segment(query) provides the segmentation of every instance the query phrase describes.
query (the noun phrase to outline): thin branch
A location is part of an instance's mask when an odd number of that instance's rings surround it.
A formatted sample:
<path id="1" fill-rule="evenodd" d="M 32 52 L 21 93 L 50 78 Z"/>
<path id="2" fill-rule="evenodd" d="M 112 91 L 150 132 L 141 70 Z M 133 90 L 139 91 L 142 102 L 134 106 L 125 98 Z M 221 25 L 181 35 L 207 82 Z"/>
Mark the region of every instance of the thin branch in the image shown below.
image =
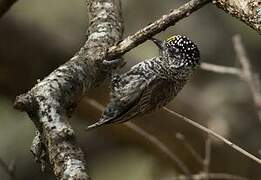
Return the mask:
<path id="1" fill-rule="evenodd" d="M 8 166 L 7 162 L 6 164 L 2 158 L 0 158 L 0 167 L 2 167 L 2 168 L 6 173 L 7 174 L 8 174 L 10 179 L 13 180 L 15 179 L 14 173 L 15 169 L 15 163 L 14 161 L 9 164 Z"/>
<path id="2" fill-rule="evenodd" d="M 0 0 L 0 18 L 6 13 L 17 0 Z"/>
<path id="3" fill-rule="evenodd" d="M 205 180 L 209 180 L 210 167 L 211 155 L 211 140 L 209 136 L 208 134 L 207 139 L 205 143 L 205 158 L 203 162 L 203 167 L 204 173 L 206 177 L 205 176 Z"/>
<path id="4" fill-rule="evenodd" d="M 223 179 L 232 180 L 248 180 L 248 178 L 243 177 L 235 175 L 222 173 L 209 173 L 208 175 L 209 179 L 220 179 L 225 180 Z M 203 178 L 204 180 L 204 177 Z"/>
<path id="5" fill-rule="evenodd" d="M 239 35 L 235 35 L 232 40 L 233 40 L 233 43 L 236 55 L 239 62 L 241 66 L 242 70 L 241 69 L 242 75 L 241 76 L 243 80 L 245 80 L 249 86 L 252 94 L 253 100 L 257 110 L 260 122 L 261 122 L 261 93 L 260 80 L 258 77 L 258 75 L 253 73 L 252 67 L 250 63 L 250 61 L 247 55 L 246 51 L 244 47 L 240 36 Z"/>
<path id="6" fill-rule="evenodd" d="M 222 9 L 229 14 L 239 19 L 246 24 L 251 27 L 260 34 L 261 34 L 261 1 L 259 0 L 213 0 L 213 2 L 217 7 Z"/>
<path id="7" fill-rule="evenodd" d="M 208 135 L 216 138 L 226 144 L 230 147 L 237 151 L 248 158 L 256 162 L 260 165 L 261 165 L 261 160 L 255 156 L 245 150 L 228 140 L 222 136 L 209 129 L 190 119 L 178 113 L 171 110 L 166 107 L 163 107 L 164 110 L 178 117 L 184 121 L 201 130 L 207 134 Z"/>
<path id="8" fill-rule="evenodd" d="M 140 127 L 139 127 L 130 121 L 123 124 L 124 125 L 146 139 L 153 144 L 158 148 L 178 165 L 186 175 L 189 171 L 185 164 L 173 153 L 171 151 L 166 145 L 161 142 L 158 138 L 151 134 L 146 131 Z M 203 172 L 201 173 L 187 176 L 183 175 L 176 177 L 170 180 L 205 180 L 206 178 L 211 179 L 217 179 L 238 180 L 247 180 L 249 179 L 239 176 L 230 174 L 222 173 L 209 173 Z M 220 139 L 218 134 L 215 133 L 208 129 L 208 130 L 203 130 L 205 127 L 202 126 L 183 116 L 164 107 L 165 110 L 177 116 L 182 119 L 186 118 L 185 121 L 189 120 L 189 123 L 198 128 L 202 130 L 208 134 L 208 138 L 206 142 L 206 154 L 205 161 L 207 161 L 206 165 L 208 169 L 209 168 L 211 152 L 211 142 L 210 135 L 212 135 L 217 138 Z M 100 111 L 103 111 L 105 107 L 94 99 L 87 98 L 83 98 L 83 102 L 88 104 Z M 182 134 L 178 134 L 178 139 L 183 140 L 181 141 L 187 142 Z M 195 153 L 197 157 L 199 162 L 203 163 L 203 159 L 199 156 L 197 152 L 195 150 Z M 194 153 L 194 148 L 190 144 L 190 150 L 192 149 Z M 221 140 L 227 144 L 228 140 L 225 141 Z"/>
<path id="9" fill-rule="evenodd" d="M 223 74 L 229 74 L 234 75 L 241 76 L 241 70 L 237 68 L 233 67 L 229 67 L 225 66 L 212 64 L 208 63 L 202 63 L 200 66 L 201 69 L 204 70 L 213 72 Z"/>
<path id="10" fill-rule="evenodd" d="M 187 17 L 194 12 L 205 5 L 211 1 L 209 0 L 192 0 L 187 3 L 183 5 L 178 8 L 173 10 L 168 14 L 164 15 L 159 19 L 140 30 L 132 35 L 129 36 L 122 41 L 117 45 L 110 48 L 108 52 L 108 57 L 112 58 L 112 59 L 121 55 L 129 51 L 140 44 L 144 42 L 153 36 L 166 29 L 170 26 L 176 25 L 174 24 L 183 18 Z"/>
<path id="11" fill-rule="evenodd" d="M 254 73 L 249 59 L 240 37 L 239 35 L 235 35 L 233 38 L 233 43 L 236 55 L 239 62 L 241 66 L 241 69 L 233 67 L 229 67 L 220 65 L 216 65 L 208 63 L 202 63 L 201 65 L 201 69 L 204 70 L 216 73 L 224 74 L 228 74 L 235 75 L 239 77 L 248 84 L 249 87 L 253 98 L 254 104 L 256 108 L 259 120 L 261 123 L 261 91 L 260 80 L 258 74 Z"/>
<path id="12" fill-rule="evenodd" d="M 163 143 L 156 137 L 150 133 L 138 126 L 131 122 L 127 122 L 123 124 L 123 125 L 127 127 L 147 140 L 154 145 L 162 152 L 168 157 L 181 169 L 183 173 L 187 174 L 189 177 L 191 173 L 188 168 L 183 162 L 183 161 L 179 159 L 179 157 L 175 154 Z M 103 111 L 105 107 L 101 104 L 95 100 L 93 99 L 88 98 L 84 98 L 83 101 L 83 102 L 87 103 L 95 108 L 100 111 Z"/>
<path id="13" fill-rule="evenodd" d="M 208 176 L 209 179 L 213 179 L 218 180 L 218 179 L 223 180 L 248 180 L 248 178 L 243 177 L 235 175 L 223 173 L 209 173 Z M 182 175 L 180 175 L 180 176 L 169 179 L 170 180 L 205 180 L 207 175 L 204 173 L 198 173 L 200 174 L 195 174 L 191 176 L 193 177 L 189 177 Z"/>
<path id="14" fill-rule="evenodd" d="M 186 138 L 183 134 L 179 133 L 177 133 L 176 136 L 176 138 L 182 142 L 187 150 L 188 150 L 193 157 L 197 160 L 200 165 L 204 165 L 203 164 L 204 159 L 201 156 L 193 147 Z"/>
<path id="15" fill-rule="evenodd" d="M 123 124 L 132 130 L 149 141 L 149 142 L 153 144 L 157 147 L 165 154 L 174 162 L 176 163 L 178 167 L 182 170 L 182 172 L 190 176 L 191 173 L 190 172 L 188 168 L 180 158 L 175 154 L 164 144 L 155 136 L 146 131 L 140 127 L 131 122 L 127 122 Z"/>

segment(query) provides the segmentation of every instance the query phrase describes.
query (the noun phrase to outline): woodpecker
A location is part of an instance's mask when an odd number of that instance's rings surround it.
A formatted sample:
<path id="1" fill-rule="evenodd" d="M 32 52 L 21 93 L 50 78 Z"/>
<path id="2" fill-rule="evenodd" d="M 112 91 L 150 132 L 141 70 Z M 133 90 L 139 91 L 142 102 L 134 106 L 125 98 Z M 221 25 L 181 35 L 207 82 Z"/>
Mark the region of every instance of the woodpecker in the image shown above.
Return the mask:
<path id="1" fill-rule="evenodd" d="M 111 84 L 111 95 L 110 100 L 101 117 L 97 122 L 87 127 L 87 130 L 101 126 L 106 124 L 121 123 L 140 115 L 146 114 L 169 103 L 179 92 L 190 78 L 193 73 L 200 66 L 200 53 L 198 47 L 190 39 L 185 36 L 177 35 L 178 36 L 173 36 L 163 41 L 155 38 L 151 38 L 152 42 L 154 42 L 159 49 L 159 55 L 160 56 L 145 60 L 135 65 L 127 72 L 120 75 L 118 74 L 112 75 Z"/>

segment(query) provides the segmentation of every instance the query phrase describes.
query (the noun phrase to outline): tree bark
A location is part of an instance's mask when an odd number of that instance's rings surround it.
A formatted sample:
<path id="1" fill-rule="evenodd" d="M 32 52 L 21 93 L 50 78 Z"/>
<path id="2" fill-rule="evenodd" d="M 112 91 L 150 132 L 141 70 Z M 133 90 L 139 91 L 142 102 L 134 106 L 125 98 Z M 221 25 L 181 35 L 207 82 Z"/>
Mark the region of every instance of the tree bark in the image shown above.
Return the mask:
<path id="1" fill-rule="evenodd" d="M 251 27 L 255 30 L 260 34 L 261 34 L 261 0 L 213 0 L 213 2 L 217 7 L 222 9 L 229 14 L 239 19 L 246 24 Z"/>
<path id="2" fill-rule="evenodd" d="M 68 121 L 74 108 L 83 95 L 91 88 L 96 86 L 101 83 L 108 74 L 101 65 L 101 60 L 105 58 L 106 50 L 110 47 L 120 41 L 122 33 L 122 21 L 120 12 L 120 4 L 119 0 L 92 0 L 87 3 L 89 17 L 88 40 L 78 53 L 66 63 L 58 68 L 47 77 L 39 83 L 28 92 L 17 97 L 15 102 L 14 107 L 23 111 L 26 111 L 34 123 L 40 133 L 40 138 L 41 142 L 35 141 L 34 147 L 41 147 L 43 151 L 46 149 L 50 163 L 53 167 L 55 175 L 60 179 L 89 179 L 86 169 L 83 153 L 76 143 L 74 132 Z M 40 145 L 42 142 L 43 146 Z"/>

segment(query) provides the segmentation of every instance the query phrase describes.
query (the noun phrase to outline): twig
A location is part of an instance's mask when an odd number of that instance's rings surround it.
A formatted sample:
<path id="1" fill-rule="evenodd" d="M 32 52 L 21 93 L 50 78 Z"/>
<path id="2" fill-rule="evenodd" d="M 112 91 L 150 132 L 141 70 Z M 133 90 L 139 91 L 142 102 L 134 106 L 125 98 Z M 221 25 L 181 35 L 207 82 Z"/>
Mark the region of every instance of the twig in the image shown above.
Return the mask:
<path id="1" fill-rule="evenodd" d="M 261 32 L 261 1 L 259 0 L 213 0 L 213 2 L 217 7 L 222 9 L 229 14 L 239 19 L 246 24 L 251 27 L 260 34 Z"/>
<path id="2" fill-rule="evenodd" d="M 127 122 L 123 124 L 123 125 L 127 127 L 147 140 L 158 148 L 175 163 L 176 163 L 178 167 L 182 170 L 182 172 L 190 176 L 191 173 L 190 172 L 187 166 L 181 161 L 177 155 L 172 152 L 169 148 L 156 137 L 140 127 L 131 122 Z M 95 108 L 100 111 L 102 111 L 104 110 L 104 106 L 95 100 L 93 99 L 88 98 L 84 98 L 83 101 L 84 102 L 89 104 Z"/>
<path id="3" fill-rule="evenodd" d="M 211 153 L 211 139 L 209 135 L 208 134 L 207 139 L 205 145 L 205 157 L 204 161 L 201 157 L 195 150 L 191 145 L 186 139 L 185 136 L 179 133 L 177 133 L 176 137 L 183 142 L 192 155 L 194 154 L 194 156 L 203 167 L 203 172 L 201 172 L 197 174 L 191 175 L 190 177 L 183 175 L 181 175 L 170 180 L 204 180 L 217 179 L 240 180 L 247 180 L 247 178 L 235 175 L 223 173 L 210 173 L 209 167 L 210 169 Z"/>
<path id="4" fill-rule="evenodd" d="M 111 47 L 108 52 L 108 55 L 111 59 L 124 54 L 140 44 L 144 42 L 151 37 L 155 35 L 169 27 L 175 25 L 175 23 L 184 18 L 189 16 L 192 13 L 202 7 L 206 4 L 210 2 L 210 0 L 190 0 L 189 2 L 183 5 L 178 8 L 173 10 L 168 14 L 162 16 L 161 18 L 145 27 L 134 34 L 129 36 L 122 41 L 116 46 Z"/>
<path id="5" fill-rule="evenodd" d="M 208 176 L 209 179 L 213 179 L 218 180 L 218 179 L 223 180 L 248 180 L 248 178 L 243 177 L 235 175 L 223 173 L 209 173 Z M 207 175 L 204 173 L 198 173 L 200 174 L 195 174 L 191 176 L 193 177 L 189 177 L 182 175 L 180 175 L 180 176 L 169 179 L 170 180 L 205 180 Z"/>
<path id="6" fill-rule="evenodd" d="M 205 158 L 203 162 L 203 167 L 204 173 L 206 177 L 204 178 L 207 180 L 209 180 L 209 175 L 210 171 L 209 169 L 211 158 L 211 140 L 209 136 L 208 134 L 207 139 L 205 143 Z"/>
<path id="7" fill-rule="evenodd" d="M 211 142 L 210 135 L 212 135 L 217 138 L 220 139 L 218 134 L 215 133 L 210 130 L 205 130 L 203 131 L 208 133 L 208 138 L 206 142 L 206 151 L 205 164 L 207 167 L 207 171 L 198 174 L 192 175 L 191 175 L 188 169 L 184 163 L 164 144 L 156 137 L 133 123 L 129 121 L 123 124 L 124 125 L 146 139 L 157 147 L 165 154 L 177 164 L 185 174 L 190 174 L 190 175 L 185 176 L 183 175 L 176 177 L 170 180 L 203 180 L 207 178 L 210 179 L 217 179 L 238 180 L 249 180 L 246 178 L 234 175 L 223 173 L 209 173 L 208 170 L 210 162 L 211 150 Z M 87 98 L 83 98 L 83 102 L 88 104 L 100 111 L 103 111 L 105 107 L 94 99 Z M 194 153 L 193 154 L 197 155 L 195 156 L 201 164 L 203 164 L 203 160 L 193 148 L 190 144 L 186 143 L 189 147 L 190 151 Z M 203 128 L 208 129 L 188 119 L 190 124 L 203 130 Z M 177 138 L 183 141 L 183 142 L 187 142 L 182 134 L 178 134 Z M 187 118 L 173 112 L 175 113 L 173 114 L 175 115 L 183 119 L 183 118 Z M 172 114 L 172 111 L 164 107 L 164 109 Z M 221 140 L 227 144 L 228 140 L 225 141 Z M 187 123 L 188 121 L 184 119 Z"/>
<path id="8" fill-rule="evenodd" d="M 213 72 L 223 74 L 230 74 L 234 75 L 241 76 L 241 70 L 237 68 L 233 67 L 229 67 L 225 66 L 212 64 L 208 63 L 202 63 L 200 66 L 200 68 L 204 70 Z"/>
<path id="9" fill-rule="evenodd" d="M 253 98 L 254 104 L 256 108 L 259 120 L 261 123 L 261 91 L 260 80 L 257 74 L 253 73 L 252 67 L 250 63 L 250 61 L 243 46 L 243 44 L 239 35 L 235 35 L 233 38 L 233 42 L 236 55 L 239 62 L 241 66 L 241 68 L 229 67 L 220 65 L 216 65 L 208 63 L 202 63 L 201 65 L 201 69 L 212 72 L 217 73 L 224 74 L 228 74 L 235 75 L 239 77 L 248 84 L 249 87 Z"/>
<path id="10" fill-rule="evenodd" d="M 221 179 L 225 180 L 223 179 L 232 180 L 247 180 L 248 178 L 243 177 L 235 175 L 222 173 L 209 173 L 208 175 L 209 179 Z"/>
<path id="11" fill-rule="evenodd" d="M 257 110 L 260 122 L 261 122 L 261 92 L 260 81 L 257 75 L 253 73 L 249 58 L 248 57 L 246 51 L 244 47 L 240 36 L 239 35 L 235 35 L 232 40 L 233 40 L 233 43 L 236 55 L 239 62 L 241 66 L 242 70 L 241 76 L 243 80 L 245 80 L 249 86 L 252 94 L 253 100 Z"/>
<path id="12" fill-rule="evenodd" d="M 187 174 L 189 172 L 187 167 L 186 166 L 175 154 L 171 152 L 171 150 L 156 137 L 138 126 L 131 122 L 127 122 L 122 125 L 124 125 L 132 130 L 149 141 L 157 147 L 165 154 L 176 163 L 181 168 L 183 172 Z M 238 180 L 249 180 L 246 178 L 230 174 L 222 173 L 209 173 L 203 172 L 201 173 L 188 176 L 181 175 L 170 180 L 203 180 L 207 178 L 210 179 L 217 179 Z M 182 141 L 182 142 L 186 143 L 186 146 L 189 147 L 189 151 L 193 152 L 193 153 L 200 163 L 203 164 L 203 160 L 200 156 L 193 148 L 185 139 L 185 138 L 186 137 L 179 133 L 176 137 Z M 104 111 L 104 106 L 95 100 L 89 98 L 85 98 L 84 97 L 83 102 L 88 104 L 100 111 Z M 206 156 L 205 161 L 207 161 L 206 165 L 209 166 L 210 161 L 211 145 L 211 140 L 209 135 L 208 138 L 206 142 Z M 178 117 L 180 116 L 179 114 Z M 187 173 L 185 172 L 188 171 Z"/>
<path id="13" fill-rule="evenodd" d="M 222 136 L 209 129 L 190 119 L 178 113 L 171 110 L 166 107 L 163 107 L 164 110 L 178 117 L 184 121 L 201 130 L 206 133 L 208 134 L 206 135 L 212 136 L 216 138 L 226 144 L 230 147 L 242 154 L 250 159 L 251 159 L 256 162 L 260 165 L 261 165 L 261 160 L 255 156 L 245 150 L 228 140 Z"/>
<path id="14" fill-rule="evenodd" d="M 186 138 L 183 134 L 179 133 L 177 133 L 176 136 L 177 139 L 181 141 L 184 145 L 185 147 L 198 162 L 201 165 L 203 165 L 203 161 L 204 161 L 200 154 L 196 151 Z"/>
<path id="15" fill-rule="evenodd" d="M 5 163 L 3 159 L 1 157 L 0 159 L 0 165 L 4 171 L 8 174 L 11 180 L 14 180 L 15 179 L 14 172 L 15 168 L 15 164 L 14 161 L 9 164 L 9 165 Z"/>
<path id="16" fill-rule="evenodd" d="M 189 175 L 191 174 L 188 168 L 180 158 L 175 154 L 164 144 L 155 136 L 153 135 L 131 122 L 127 122 L 125 123 L 124 123 L 126 127 L 130 128 L 132 130 L 146 139 L 157 147 L 165 154 L 174 162 L 178 165 L 177 166 L 186 174 Z"/>
<path id="17" fill-rule="evenodd" d="M 0 18 L 6 13 L 17 0 L 0 0 Z"/>

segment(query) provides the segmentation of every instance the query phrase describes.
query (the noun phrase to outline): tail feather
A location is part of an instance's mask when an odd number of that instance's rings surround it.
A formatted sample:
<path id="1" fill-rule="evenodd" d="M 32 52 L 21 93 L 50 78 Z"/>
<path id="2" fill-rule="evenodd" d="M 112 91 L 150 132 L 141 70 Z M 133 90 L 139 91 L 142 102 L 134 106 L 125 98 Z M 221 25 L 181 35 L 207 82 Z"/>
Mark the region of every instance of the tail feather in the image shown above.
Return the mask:
<path id="1" fill-rule="evenodd" d="M 115 109 L 112 108 L 114 108 L 114 104 L 112 103 L 110 103 L 105 110 L 101 118 L 95 123 L 88 126 L 87 127 L 86 129 L 87 131 L 93 129 L 106 125 L 111 124 L 118 123 L 116 124 L 121 123 L 129 119 L 130 119 L 130 117 L 128 118 L 125 117 L 129 117 L 125 114 L 126 112 L 128 116 L 128 109 L 129 108 L 124 108 L 127 110 L 123 111 L 123 110 L 119 108 Z"/>
<path id="2" fill-rule="evenodd" d="M 99 121 L 97 122 L 92 124 L 86 127 L 87 132 L 88 131 L 92 129 L 94 129 L 103 125 L 103 123 Z"/>
<path id="3" fill-rule="evenodd" d="M 111 124 L 112 119 L 115 119 L 113 118 L 106 118 L 108 119 L 104 118 L 100 118 L 102 119 L 99 119 L 99 121 L 88 126 L 87 126 L 86 130 L 89 131 L 89 130 L 97 128 L 108 124 Z"/>

